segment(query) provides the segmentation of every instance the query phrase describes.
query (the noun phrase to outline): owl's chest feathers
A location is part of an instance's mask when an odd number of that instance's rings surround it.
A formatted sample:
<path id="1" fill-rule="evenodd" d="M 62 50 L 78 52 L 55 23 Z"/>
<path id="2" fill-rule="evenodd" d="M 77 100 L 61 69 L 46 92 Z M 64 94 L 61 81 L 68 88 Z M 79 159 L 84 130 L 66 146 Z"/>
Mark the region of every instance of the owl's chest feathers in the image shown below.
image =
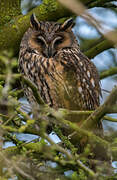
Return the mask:
<path id="1" fill-rule="evenodd" d="M 73 72 L 71 67 L 71 70 L 68 66 L 68 63 L 65 61 L 61 60 L 61 58 L 46 58 L 42 56 L 40 56 L 34 53 L 25 53 L 27 54 L 23 55 L 23 63 L 21 63 L 22 59 L 20 56 L 20 66 L 20 68 L 21 72 L 33 82 L 35 83 L 42 97 L 45 101 L 45 102 L 50 104 L 50 105 L 56 107 L 54 108 L 61 107 L 65 107 L 64 102 L 65 101 L 67 102 L 71 95 L 70 96 L 70 91 L 72 91 L 72 87 L 75 86 L 74 81 L 75 77 Z"/>
<path id="2" fill-rule="evenodd" d="M 98 81 L 98 75 L 94 65 L 84 56 L 80 55 L 78 51 L 70 50 L 68 49 L 63 51 L 58 55 L 53 58 L 46 58 L 41 55 L 34 53 L 25 52 L 25 54 L 21 54 L 20 57 L 20 71 L 27 77 L 36 85 L 38 89 L 40 94 L 44 101 L 55 108 L 63 107 L 70 109 L 92 109 L 96 108 L 99 104 L 99 97 L 100 89 Z M 95 79 L 96 81 L 93 80 Z"/>
<path id="3" fill-rule="evenodd" d="M 41 83 L 40 80 L 40 76 L 43 76 L 43 80 L 44 84 L 41 85 L 43 93 L 41 93 L 44 98 L 45 95 L 45 101 L 48 103 L 50 103 L 50 98 L 51 100 L 51 106 L 55 107 L 56 108 L 61 107 L 65 107 L 69 109 L 70 104 L 72 104 L 71 101 L 73 97 L 72 97 L 75 92 L 76 87 L 75 76 L 74 72 L 72 69 L 68 68 L 67 63 L 62 61 L 61 59 L 55 59 L 51 58 L 49 59 L 45 59 L 41 61 L 41 71 L 39 76 L 37 77 L 39 78 L 37 82 L 38 82 L 37 85 L 38 87 Z"/>

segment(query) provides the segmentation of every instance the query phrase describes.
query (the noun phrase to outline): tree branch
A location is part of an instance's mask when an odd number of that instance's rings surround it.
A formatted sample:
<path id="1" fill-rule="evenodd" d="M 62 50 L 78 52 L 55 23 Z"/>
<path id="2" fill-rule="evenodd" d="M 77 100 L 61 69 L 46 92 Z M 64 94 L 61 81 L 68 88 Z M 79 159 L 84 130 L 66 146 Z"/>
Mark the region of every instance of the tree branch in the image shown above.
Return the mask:
<path id="1" fill-rule="evenodd" d="M 71 142 L 75 145 L 77 145 L 81 143 L 83 146 L 83 144 L 86 145 L 87 143 L 91 144 L 93 152 L 95 153 L 93 154 L 97 153 L 97 158 L 99 154 L 96 149 L 100 149 L 101 152 L 103 152 L 105 153 L 99 156 L 106 159 L 108 159 L 110 156 L 110 149 L 109 145 L 110 146 L 108 142 L 101 138 L 97 136 L 93 133 L 78 126 L 74 123 L 71 123 L 71 122 L 64 119 L 63 117 L 59 116 L 59 115 L 56 111 L 52 111 L 51 114 L 60 124 L 61 122 L 63 127 L 62 127 L 65 131 L 65 133 L 67 130 L 68 135 L 70 130 L 71 129 L 73 133 L 69 136 L 70 140 L 70 142 Z M 66 130 L 65 130 L 64 125 L 66 128 Z"/>
<path id="2" fill-rule="evenodd" d="M 111 68 L 100 73 L 100 79 L 105 79 L 103 78 L 109 77 L 113 75 L 117 74 L 117 67 L 111 67 Z"/>
<path id="3" fill-rule="evenodd" d="M 91 130 L 95 128 L 95 125 L 97 128 L 97 125 L 102 117 L 107 113 L 110 113 L 114 111 L 117 111 L 115 101 L 116 103 L 117 97 L 117 87 L 115 87 L 107 98 L 103 105 L 102 105 L 98 108 L 88 117 L 86 121 L 84 121 L 81 127 L 84 128 L 89 129 Z M 43 101 L 42 101 L 39 92 L 38 94 L 38 89 L 36 88 L 34 84 L 32 84 L 27 78 L 26 80 L 23 76 L 23 81 L 24 79 L 26 84 L 27 82 L 27 84 L 32 90 L 35 97 L 38 101 L 38 104 L 40 104 L 44 106 L 45 106 L 46 110 L 53 116 L 57 119 L 58 118 L 64 118 L 62 119 L 69 117 L 72 113 L 72 116 L 74 112 L 75 116 L 77 113 L 79 116 L 79 112 L 75 111 L 71 111 L 63 109 L 60 109 L 57 111 L 53 109 L 48 106 L 45 105 Z M 89 113 L 91 112 L 87 112 L 87 116 Z M 84 112 L 81 113 L 84 115 Z"/>
<path id="4" fill-rule="evenodd" d="M 106 3 L 111 2 L 113 1 L 111 0 L 95 0 L 97 1 L 88 3 L 88 7 L 90 8 L 97 7 L 103 7 Z"/>
<path id="5" fill-rule="evenodd" d="M 107 8 L 109 8 L 113 10 L 116 10 L 117 6 L 117 5 L 113 4 L 110 2 L 111 3 L 107 3 L 102 6 L 102 7 Z"/>
<path id="6" fill-rule="evenodd" d="M 110 113 L 116 111 L 117 113 L 117 108 L 115 102 L 116 104 L 117 98 L 117 87 L 115 87 L 107 98 L 103 105 L 102 105 L 98 108 L 88 117 L 86 121 L 85 120 L 81 127 L 87 129 L 91 130 L 92 128 L 96 128 L 95 127 L 101 119 L 106 113 Z"/>
<path id="7" fill-rule="evenodd" d="M 46 107 L 46 105 L 42 99 L 39 93 L 38 92 L 37 87 L 28 79 L 22 76 L 21 76 L 23 83 L 27 85 L 29 87 L 30 87 L 33 92 L 33 94 L 36 100 L 39 105 L 43 105 L 44 106 L 45 105 Z"/>
<path id="8" fill-rule="evenodd" d="M 107 116 L 104 116 L 104 120 L 110 121 L 113 122 L 117 122 L 117 119 Z"/>
<path id="9" fill-rule="evenodd" d="M 84 54 L 90 58 L 90 59 L 95 57 L 95 56 L 99 54 L 105 50 L 106 50 L 113 47 L 113 43 L 106 39 L 104 39 L 104 40 L 95 45 L 95 46 L 84 52 Z"/>

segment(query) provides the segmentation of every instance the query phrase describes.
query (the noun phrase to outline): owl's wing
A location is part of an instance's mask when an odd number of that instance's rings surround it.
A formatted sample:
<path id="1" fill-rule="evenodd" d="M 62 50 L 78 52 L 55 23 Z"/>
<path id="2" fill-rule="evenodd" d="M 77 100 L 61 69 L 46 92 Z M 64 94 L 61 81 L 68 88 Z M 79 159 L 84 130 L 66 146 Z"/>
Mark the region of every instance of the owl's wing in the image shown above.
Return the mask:
<path id="1" fill-rule="evenodd" d="M 100 84 L 99 76 L 96 68 L 94 64 L 78 49 L 72 48 L 66 48 L 60 52 L 61 60 L 61 64 L 65 67 L 63 68 L 67 70 L 65 71 L 69 71 L 69 69 L 74 72 L 76 81 L 75 85 L 76 91 L 79 95 L 79 98 L 82 105 L 82 109 L 85 110 L 91 110 L 95 109 L 99 106 L 100 102 L 99 99 L 101 95 L 101 91 Z"/>

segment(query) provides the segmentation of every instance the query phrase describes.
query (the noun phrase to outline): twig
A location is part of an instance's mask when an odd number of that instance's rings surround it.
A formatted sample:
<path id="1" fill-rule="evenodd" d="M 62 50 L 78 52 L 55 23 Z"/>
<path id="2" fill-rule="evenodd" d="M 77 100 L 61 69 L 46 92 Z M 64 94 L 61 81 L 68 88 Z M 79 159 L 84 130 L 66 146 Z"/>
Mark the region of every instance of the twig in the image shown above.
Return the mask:
<path id="1" fill-rule="evenodd" d="M 117 122 L 117 119 L 107 116 L 104 116 L 104 120 L 107 120 L 113 122 Z"/>
<path id="2" fill-rule="evenodd" d="M 68 159 L 69 160 L 73 160 L 72 157 L 72 155 L 66 150 L 57 144 L 52 141 L 48 136 L 49 135 L 44 134 L 44 138 L 53 146 L 54 146 L 55 149 L 64 154 L 65 154 Z"/>
<path id="3" fill-rule="evenodd" d="M 21 76 L 21 74 L 16 73 L 18 74 L 13 73 L 15 74 L 11 74 L 11 78 L 15 79 L 19 79 Z M 6 79 L 6 75 L 4 74 L 0 74 L 0 80 L 5 80 Z"/>
<path id="4" fill-rule="evenodd" d="M 45 104 L 40 95 L 38 92 L 37 87 L 33 84 L 35 83 L 33 83 L 28 79 L 25 77 L 21 76 L 21 78 L 24 83 L 25 84 L 29 87 L 30 87 L 33 92 L 33 94 L 36 100 L 39 105 L 45 105 Z"/>
<path id="5" fill-rule="evenodd" d="M 65 1 L 59 0 L 61 4 L 62 4 L 69 9 L 74 13 L 77 15 L 79 15 L 85 19 L 89 24 L 93 25 L 93 27 L 95 27 L 99 34 L 100 34 L 106 38 L 110 41 L 114 43 L 115 45 L 117 42 L 117 31 L 115 30 L 112 31 L 104 34 L 102 33 L 102 29 L 103 31 L 105 30 L 104 27 L 103 27 L 101 22 L 96 20 L 93 16 L 90 15 L 90 13 L 88 13 L 86 8 L 85 7 L 81 2 L 74 0 L 70 1 L 72 0 L 69 0 Z"/>
<path id="6" fill-rule="evenodd" d="M 108 40 L 106 39 L 105 39 L 101 42 L 100 42 L 88 50 L 83 53 L 90 58 L 93 58 L 97 55 L 105 50 L 112 48 L 114 44 Z"/>
<path id="7" fill-rule="evenodd" d="M 100 79 L 105 79 L 103 78 L 109 77 L 113 75 L 117 74 L 117 67 L 113 67 L 109 68 L 109 69 L 104 71 L 100 73 Z"/>
<path id="8" fill-rule="evenodd" d="M 115 104 L 117 100 L 117 87 L 115 87 L 107 98 L 103 105 L 102 105 L 93 112 L 81 126 L 82 128 L 91 129 L 97 124 L 106 113 L 113 113 L 117 112 L 117 105 Z"/>
<path id="9" fill-rule="evenodd" d="M 34 178 L 25 172 L 19 167 L 18 167 L 17 163 L 16 163 L 13 161 L 9 161 L 8 158 L 7 159 L 1 151 L 0 154 L 1 158 L 5 161 L 6 165 L 12 167 L 11 172 L 13 172 L 13 168 L 15 170 L 22 175 L 22 176 L 31 180 L 36 180 Z M 9 169 L 9 168 L 8 167 L 8 169 Z"/>
<path id="10" fill-rule="evenodd" d="M 113 9 L 113 10 L 117 8 L 117 5 L 111 3 L 107 3 L 107 4 L 102 5 L 102 7 L 107 8 Z M 111 1 L 112 0 L 110 0 L 110 1 Z"/>
<path id="11" fill-rule="evenodd" d="M 102 149 L 105 153 L 105 156 L 108 156 L 108 152 L 105 151 L 110 151 L 110 147 L 109 149 L 110 144 L 105 140 L 104 140 L 101 138 L 97 136 L 93 133 L 89 131 L 85 130 L 82 128 L 78 126 L 74 123 L 71 123 L 71 122 L 64 119 L 62 118 L 64 117 L 59 116 L 57 112 L 56 111 L 52 111 L 51 114 L 52 116 L 56 118 L 57 122 L 63 123 L 62 124 L 63 127 L 62 128 L 65 126 L 66 126 L 67 132 L 69 135 L 69 131 L 71 128 L 73 133 L 73 130 L 76 131 L 70 140 L 74 144 L 75 141 L 77 145 L 77 142 L 81 142 L 79 141 L 83 138 L 87 139 L 85 140 L 87 141 L 96 147 L 101 149 L 102 147 Z M 95 121 L 94 124 L 95 126 Z M 88 129 L 87 127 L 86 129 Z"/>
<path id="12" fill-rule="evenodd" d="M 95 7 L 104 7 L 105 4 L 109 2 L 112 2 L 112 0 L 97 0 L 94 2 L 88 3 L 88 7 L 90 8 Z"/>
<path id="13" fill-rule="evenodd" d="M 56 149 L 57 150 L 66 155 L 68 159 L 69 160 L 74 161 L 75 159 L 76 158 L 72 156 L 74 155 L 72 155 L 66 150 L 61 147 L 57 144 L 56 144 L 45 134 L 44 136 L 48 142 L 49 142 L 52 146 L 53 144 Z M 93 177 L 93 178 L 97 176 L 94 172 L 83 164 L 80 160 L 76 160 L 77 165 L 86 172 L 92 177 Z"/>
<path id="14" fill-rule="evenodd" d="M 105 92 L 110 94 L 111 91 L 101 88 L 101 90 Z"/>

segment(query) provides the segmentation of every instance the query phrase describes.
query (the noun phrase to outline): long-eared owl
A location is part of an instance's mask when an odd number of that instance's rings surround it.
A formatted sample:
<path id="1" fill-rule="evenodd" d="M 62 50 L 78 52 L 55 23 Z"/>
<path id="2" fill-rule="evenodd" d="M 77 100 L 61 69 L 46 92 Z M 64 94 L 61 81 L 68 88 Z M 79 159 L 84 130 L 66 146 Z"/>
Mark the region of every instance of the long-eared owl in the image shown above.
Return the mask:
<path id="1" fill-rule="evenodd" d="M 81 52 L 77 41 L 72 31 L 73 24 L 73 19 L 68 19 L 62 24 L 55 22 L 45 22 L 37 20 L 34 14 L 30 17 L 30 23 L 31 25 L 24 35 L 20 45 L 19 66 L 20 72 L 26 77 L 32 81 L 36 86 L 44 102 L 48 104 L 52 107 L 56 109 L 60 108 L 64 108 L 76 110 L 93 110 L 99 106 L 99 97 L 101 93 L 98 73 L 94 64 Z M 33 104 L 35 100 L 31 91 L 29 88 L 26 88 L 25 92 L 29 101 Z"/>

